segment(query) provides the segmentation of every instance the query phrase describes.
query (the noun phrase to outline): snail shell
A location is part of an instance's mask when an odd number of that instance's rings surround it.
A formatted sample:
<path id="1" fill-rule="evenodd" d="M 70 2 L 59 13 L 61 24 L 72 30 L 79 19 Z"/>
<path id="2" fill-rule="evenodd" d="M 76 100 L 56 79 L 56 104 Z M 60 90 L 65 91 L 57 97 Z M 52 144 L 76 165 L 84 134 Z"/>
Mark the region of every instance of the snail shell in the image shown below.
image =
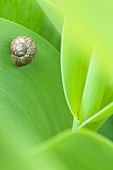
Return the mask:
<path id="1" fill-rule="evenodd" d="M 20 36 L 16 38 L 11 42 L 10 50 L 11 48 L 12 56 L 11 54 L 12 58 L 12 62 L 16 65 L 20 67 L 23 66 L 24 66 L 30 63 L 34 59 L 37 49 L 35 44 L 32 39 L 26 36 Z"/>

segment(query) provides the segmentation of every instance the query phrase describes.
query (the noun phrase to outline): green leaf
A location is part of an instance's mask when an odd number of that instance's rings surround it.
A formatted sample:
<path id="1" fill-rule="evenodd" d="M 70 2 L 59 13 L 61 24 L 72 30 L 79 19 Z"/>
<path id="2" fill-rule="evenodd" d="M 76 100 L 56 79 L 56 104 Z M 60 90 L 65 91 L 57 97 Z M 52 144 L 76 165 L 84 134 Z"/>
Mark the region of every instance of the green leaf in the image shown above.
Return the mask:
<path id="1" fill-rule="evenodd" d="M 63 34 L 62 39 L 62 56 L 61 60 L 62 76 L 65 94 L 70 109 L 75 117 L 74 123 L 73 125 L 73 129 L 80 128 L 84 126 L 91 129 L 96 130 L 98 130 L 102 124 L 112 113 L 112 106 L 110 106 L 110 109 L 104 108 L 104 107 L 112 101 L 112 95 L 110 94 L 104 95 L 108 92 L 110 93 L 112 89 L 112 83 L 110 86 L 108 82 L 113 82 L 111 81 L 111 77 L 107 78 L 103 78 L 103 74 L 102 69 L 99 64 L 98 65 L 97 58 L 98 56 L 96 52 L 92 52 L 91 48 L 87 49 L 87 43 L 81 41 L 81 37 L 77 35 L 77 30 L 73 25 L 73 20 L 68 14 L 65 21 Z M 107 92 L 106 90 L 107 87 Z"/>
<path id="2" fill-rule="evenodd" d="M 26 27 L 38 33 L 42 24 L 43 21 L 45 17 L 45 15 L 41 8 L 40 8 L 35 0 L 18 0 L 20 1 L 16 0 L 12 1 L 6 0 L 7 1 L 1 0 L 0 3 L 0 17 L 2 17 L 2 18 L 10 20 Z"/>
<path id="3" fill-rule="evenodd" d="M 101 108 L 105 107 L 107 105 L 113 101 L 113 82 L 112 77 L 109 78 L 108 76 L 108 79 L 106 81 L 106 87 L 103 99 L 101 104 Z"/>
<path id="4" fill-rule="evenodd" d="M 28 28 L 44 37 L 46 39 L 59 50 L 60 48 L 60 37 L 58 33 L 43 11 L 39 6 L 36 1 L 37 0 L 17 0 L 13 1 L 5 0 L 7 1 L 1 0 L 0 3 L 0 17 L 15 22 Z"/>
<path id="5" fill-rule="evenodd" d="M 100 128 L 98 132 L 99 133 L 103 135 L 113 141 L 113 132 L 112 134 L 113 128 L 113 114 Z"/>
<path id="6" fill-rule="evenodd" d="M 64 11 L 58 6 L 53 3 L 49 2 L 51 1 L 45 0 L 37 0 L 37 1 L 41 7 L 45 12 L 49 18 L 52 22 L 53 24 L 56 28 L 61 35 L 63 23 L 64 17 Z"/>
<path id="7" fill-rule="evenodd" d="M 61 42 L 61 38 L 59 33 L 58 33 L 56 29 L 48 18 L 46 17 L 43 22 L 41 28 L 40 26 L 40 31 L 37 33 L 39 34 L 45 39 L 49 41 L 47 42 L 50 42 L 59 52 L 60 50 Z"/>
<path id="8" fill-rule="evenodd" d="M 107 81 L 104 81 L 107 79 L 103 79 L 103 74 L 99 67 L 97 62 L 96 61 L 95 56 L 96 54 L 94 53 L 90 62 L 90 63 L 86 80 L 83 94 L 80 108 L 80 114 L 83 118 L 82 122 L 83 121 L 84 121 L 88 119 L 88 118 L 92 116 L 96 113 L 101 109 L 102 100 L 104 100 L 103 97 L 104 97 L 104 93 L 106 88 Z"/>
<path id="9" fill-rule="evenodd" d="M 113 15 L 112 10 L 113 2 L 110 0 L 105 0 L 103 3 L 103 0 L 97 1 L 99 0 L 94 0 L 85 2 L 84 0 L 73 0 L 71 1 L 65 0 L 65 2 L 60 0 L 50 0 L 51 3 L 53 3 L 63 9 L 65 9 L 66 13 L 72 17 L 73 19 L 73 27 L 78 28 L 77 31 L 78 36 L 82 37 L 81 42 L 83 42 L 85 38 L 85 40 L 88 45 L 88 46 L 92 46 L 97 52 L 98 50 L 98 57 L 97 59 L 99 63 L 103 68 L 103 72 L 105 75 L 110 74 L 112 75 L 113 69 L 112 65 L 113 57 L 113 50 L 112 46 L 113 42 L 113 19 L 112 21 Z"/>
<path id="10" fill-rule="evenodd" d="M 113 113 L 113 102 L 111 103 L 102 109 L 92 116 L 82 123 L 79 127 L 80 128 L 84 127 L 87 128 L 94 130 L 96 130 L 97 131 L 100 127 Z"/>
<path id="11" fill-rule="evenodd" d="M 23 154 L 20 153 L 20 148 L 18 144 L 18 140 L 15 140 L 15 142 L 7 132 L 7 129 L 3 128 L 0 128 L 0 168 L 3 170 L 21 170 L 19 169 L 23 170 L 28 169 L 26 170 L 31 170 L 31 166 Z"/>
<path id="12" fill-rule="evenodd" d="M 67 99 L 68 104 L 77 121 L 78 125 L 83 116 L 79 114 L 79 112 L 82 96 L 86 79 L 89 63 L 91 55 L 91 51 L 89 48 L 89 52 L 88 54 L 84 47 L 85 46 L 81 43 L 81 39 L 76 35 L 76 28 L 74 27 L 73 26 L 71 18 L 67 16 L 65 20 L 64 28 L 62 37 L 61 58 L 61 66 L 62 76 L 65 94 Z"/>
<path id="13" fill-rule="evenodd" d="M 75 133 L 66 132 L 56 137 L 50 141 L 44 144 L 39 147 L 40 148 L 36 147 L 28 154 L 31 155 L 30 159 L 34 160 L 34 164 L 36 163 L 38 167 L 39 165 L 43 168 L 39 168 L 42 170 L 46 169 L 48 170 L 54 167 L 55 170 L 73 170 L 77 169 L 82 170 L 86 169 L 89 170 L 93 170 L 97 169 L 98 170 L 102 169 L 104 170 L 108 169 L 112 169 L 113 155 L 113 145 L 110 141 L 103 137 L 91 131 L 83 130 L 82 130 Z"/>
<path id="14" fill-rule="evenodd" d="M 21 142 L 24 147 L 38 143 L 45 140 L 63 130 L 72 127 L 72 117 L 66 103 L 63 91 L 60 72 L 60 61 L 59 54 L 55 48 L 51 46 L 48 42 L 35 33 L 23 27 L 3 19 L 0 19 L 0 40 L 1 44 L 0 53 L 0 122 L 1 126 L 4 126 L 4 122 L 6 123 L 9 129 L 13 132 L 14 136 Z M 18 68 L 13 65 L 11 59 L 10 44 L 13 39 L 17 36 L 21 36 L 24 35 L 32 38 L 36 44 L 38 49 L 36 57 L 32 63 L 24 67 Z M 25 141 L 25 146 L 23 145 Z"/>

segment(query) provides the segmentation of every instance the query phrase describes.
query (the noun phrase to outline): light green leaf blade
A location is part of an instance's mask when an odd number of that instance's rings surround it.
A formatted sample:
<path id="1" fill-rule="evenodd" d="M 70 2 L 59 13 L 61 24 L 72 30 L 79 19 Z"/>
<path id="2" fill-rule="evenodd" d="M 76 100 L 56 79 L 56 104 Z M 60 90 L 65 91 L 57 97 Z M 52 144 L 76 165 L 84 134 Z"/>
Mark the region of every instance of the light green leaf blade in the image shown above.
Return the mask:
<path id="1" fill-rule="evenodd" d="M 83 130 L 82 130 L 75 133 L 66 132 L 56 137 L 44 145 L 42 145 L 42 148 L 33 148 L 35 149 L 31 151 L 31 159 L 34 159 L 36 164 L 42 166 L 41 170 L 44 170 L 47 166 L 47 170 L 51 169 L 52 168 L 54 164 L 54 169 L 57 170 L 73 170 L 77 169 L 82 170 L 86 169 L 89 170 L 93 170 L 97 169 L 98 170 L 102 169 L 104 170 L 108 169 L 112 170 L 113 152 L 113 145 L 110 141 L 103 137 L 91 131 Z M 43 166 L 42 164 L 43 161 Z"/>
<path id="2" fill-rule="evenodd" d="M 71 17 L 67 16 L 65 21 L 63 34 L 62 39 L 62 54 L 61 59 L 62 77 L 64 88 L 65 93 L 68 105 L 69 105 L 70 109 L 75 117 L 74 126 L 73 128 L 75 129 L 80 126 L 81 128 L 87 121 L 90 126 L 88 124 L 87 128 L 90 128 L 94 130 L 97 130 L 102 124 L 112 113 L 111 109 L 108 117 L 108 110 L 104 110 L 104 115 L 102 110 L 100 113 L 99 110 L 103 109 L 111 100 L 112 102 L 112 95 L 107 94 L 107 96 L 105 95 L 106 93 L 106 87 L 107 89 L 107 93 L 111 91 L 108 82 L 112 82 L 111 77 L 107 78 L 103 76 L 102 68 L 100 66 L 97 61 L 98 54 L 93 50 L 92 52 L 91 47 L 88 50 L 88 46 L 85 40 L 84 39 L 84 44 L 81 40 L 80 35 L 79 37 L 76 30 L 78 29 L 73 26 L 73 20 Z M 98 120 L 98 124 L 96 118 L 95 120 L 95 124 L 93 118 L 98 115 L 98 111 L 99 113 Z M 93 124 L 91 123 L 93 120 Z M 104 103 L 102 102 L 107 101 Z M 97 128 L 96 126 L 97 123 Z"/>
<path id="3" fill-rule="evenodd" d="M 0 54 L 0 123 L 3 127 L 5 121 L 11 131 L 13 131 L 15 138 L 17 135 L 19 139 L 23 144 L 25 141 L 25 145 L 27 148 L 27 143 L 33 145 L 33 143 L 37 143 L 45 140 L 59 132 L 72 126 L 72 115 L 71 115 L 65 100 L 62 85 L 60 71 L 60 61 L 59 54 L 54 47 L 52 47 L 49 43 L 39 36 L 33 32 L 23 27 L 13 23 L 6 20 L 0 19 L 0 39 L 1 43 Z M 27 66 L 19 68 L 15 67 L 12 63 L 11 59 L 10 44 L 14 37 L 24 35 L 31 37 L 37 45 L 37 53 L 36 57 L 32 63 Z"/>
<path id="4" fill-rule="evenodd" d="M 94 115 L 96 113 L 101 109 L 102 100 L 104 100 L 104 96 L 106 98 L 104 95 L 106 88 L 107 81 L 104 77 L 103 79 L 103 74 L 95 58 L 96 55 L 95 52 L 94 52 L 92 57 L 90 63 L 86 80 L 83 94 L 81 102 L 80 111 L 80 116 L 81 114 L 83 119 L 82 122 L 86 120 L 90 117 Z"/>
<path id="5" fill-rule="evenodd" d="M 103 0 L 97 1 L 98 0 L 87 1 L 87 2 L 83 0 L 73 0 L 71 1 L 65 0 L 65 4 L 63 1 L 59 0 L 49 0 L 53 3 L 61 8 L 63 8 L 66 10 L 67 14 L 71 15 L 74 21 L 73 24 L 73 26 L 78 27 L 77 33 L 81 38 L 81 34 L 83 39 L 81 41 L 83 42 L 85 38 L 87 45 L 88 43 L 90 47 L 92 45 L 97 52 L 98 50 L 98 54 L 99 54 L 97 59 L 100 65 L 102 66 L 104 65 L 103 73 L 107 73 L 112 75 L 113 69 L 112 65 L 113 57 L 113 50 L 112 46 L 113 42 L 113 19 L 112 21 L 113 15 L 112 10 L 113 2 L 110 0 L 105 0 L 103 3 Z"/>
<path id="6" fill-rule="evenodd" d="M 97 130 L 95 131 L 99 130 L 99 129 L 104 122 L 113 114 L 113 102 L 111 102 L 111 103 L 102 109 L 92 116 L 82 123 L 79 127 L 79 129 L 83 127 L 88 128 L 93 130 Z"/>
<path id="7" fill-rule="evenodd" d="M 62 37 L 61 58 L 61 67 L 63 84 L 66 97 L 68 104 L 77 121 L 78 121 L 77 124 L 79 124 L 80 123 L 83 116 L 79 114 L 79 112 L 82 96 L 86 79 L 90 58 L 92 54 L 91 50 L 89 48 L 89 52 L 88 54 L 84 47 L 84 44 L 81 43 L 81 39 L 77 36 L 76 32 L 76 28 L 74 27 L 73 26 L 71 18 L 68 15 L 65 20 L 64 28 Z M 86 59 L 87 57 L 87 61 Z"/>

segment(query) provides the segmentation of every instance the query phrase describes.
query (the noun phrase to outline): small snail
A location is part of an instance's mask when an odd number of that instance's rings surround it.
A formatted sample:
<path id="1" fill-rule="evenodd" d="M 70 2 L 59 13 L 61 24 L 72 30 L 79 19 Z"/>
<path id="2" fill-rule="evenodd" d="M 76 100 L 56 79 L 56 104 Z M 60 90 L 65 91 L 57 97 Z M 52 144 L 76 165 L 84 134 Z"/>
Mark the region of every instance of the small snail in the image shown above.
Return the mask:
<path id="1" fill-rule="evenodd" d="M 35 44 L 32 39 L 26 36 L 20 36 L 16 38 L 11 42 L 10 50 L 11 48 L 12 56 L 11 54 L 12 58 L 12 62 L 16 65 L 20 67 L 23 66 L 24 66 L 30 63 L 34 59 L 37 49 Z"/>

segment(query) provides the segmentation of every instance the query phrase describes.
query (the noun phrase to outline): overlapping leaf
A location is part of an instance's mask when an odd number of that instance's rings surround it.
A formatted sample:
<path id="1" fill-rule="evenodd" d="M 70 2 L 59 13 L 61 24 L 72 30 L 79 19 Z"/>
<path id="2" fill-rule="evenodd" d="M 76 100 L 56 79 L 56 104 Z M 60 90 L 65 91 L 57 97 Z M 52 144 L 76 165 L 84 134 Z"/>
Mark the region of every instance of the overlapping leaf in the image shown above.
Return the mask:
<path id="1" fill-rule="evenodd" d="M 12 1 L 6 0 L 7 1 L 1 0 L 0 3 L 0 17 L 3 18 L 4 18 L 17 23 L 26 27 L 39 34 L 46 39 L 59 50 L 60 44 L 60 37 L 58 33 L 45 14 L 42 9 L 41 9 L 36 1 L 37 0 L 16 0 Z"/>
<path id="2" fill-rule="evenodd" d="M 58 6 L 53 3 L 51 3 L 51 2 L 47 0 L 42 0 L 44 1 L 40 0 L 37 0 L 37 1 L 41 7 L 45 12 L 52 22 L 53 24 L 61 35 L 62 30 L 63 22 L 65 14 L 65 11 Z"/>
<path id="3" fill-rule="evenodd" d="M 12 1 L 6 0 L 7 1 L 1 0 L 0 3 L 0 17 L 4 18 L 17 23 L 26 27 L 38 33 L 42 24 L 43 21 L 45 17 L 45 15 L 44 13 L 38 5 L 36 1 L 34 0 L 18 0 L 20 1 L 16 0 Z"/>
<path id="4" fill-rule="evenodd" d="M 70 108 L 78 121 L 79 122 L 80 122 L 82 117 L 81 116 L 79 113 L 79 112 L 81 101 L 82 96 L 85 83 L 88 70 L 89 63 L 92 52 L 89 50 L 89 55 L 87 52 L 84 47 L 79 38 L 76 34 L 76 30 L 75 27 L 72 26 L 71 18 L 69 17 L 67 17 L 65 21 L 63 33 L 62 38 L 62 49 L 61 60 L 62 76 L 65 94 Z M 88 58 L 87 62 L 86 59 L 86 58 Z"/>
<path id="5" fill-rule="evenodd" d="M 90 24 L 87 26 L 81 17 L 85 12 L 85 16 L 87 16 L 86 9 L 85 7 L 80 15 L 78 8 L 75 12 L 73 7 L 76 5 L 77 8 L 84 7 L 81 3 L 82 1 L 78 2 L 78 1 L 67 2 L 63 3 L 58 1 L 46 1 L 44 7 L 44 1 L 40 1 L 40 3 L 43 8 L 50 17 L 54 25 L 56 25 L 56 21 L 52 17 L 53 6 L 59 5 L 61 9 L 65 9 L 67 15 L 66 18 L 62 39 L 62 73 L 64 89 L 67 101 L 71 111 L 75 115 L 76 119 L 76 124 L 80 124 L 88 118 L 92 116 L 96 113 L 103 108 L 112 101 L 112 94 L 110 94 L 111 89 L 106 81 L 110 79 L 104 79 L 102 73 L 103 75 L 103 70 L 99 67 L 97 58 L 99 59 L 99 63 L 103 53 L 101 43 L 100 43 L 99 47 L 97 40 L 101 41 L 101 33 L 97 38 L 93 33 L 95 32 L 90 31 L 88 32 Z M 93 124 L 94 129 L 101 126 L 100 125 L 108 118 L 106 110 L 106 114 L 102 114 L 106 117 L 104 119 L 99 116 L 101 120 L 97 124 L 96 128 Z M 91 16 L 85 18 L 85 21 L 91 22 Z M 60 20 L 60 16 L 55 12 L 55 17 Z M 89 60 L 92 56 L 92 54 L 94 59 L 91 59 L 91 63 L 89 68 Z M 54 4 L 50 9 L 48 6 L 48 4 Z M 109 115 L 113 114 L 112 113 L 112 109 L 110 109 Z M 57 23 L 57 27 L 59 27 L 61 22 Z M 105 52 L 104 52 L 103 56 L 106 60 Z M 93 4 L 97 4 L 94 2 L 87 7 L 89 7 Z M 105 68 L 104 62 L 102 67 Z M 95 29 L 99 33 L 100 30 Z M 101 115 L 102 112 L 99 112 L 99 115 Z M 97 27 L 98 24 L 93 27 Z M 96 51 L 96 55 L 94 52 L 92 51 Z M 88 30 L 85 29 L 88 28 Z M 80 18 L 80 23 L 79 21 Z M 87 74 L 88 71 L 88 76 Z"/>
<path id="6" fill-rule="evenodd" d="M 65 9 L 68 14 L 73 18 L 73 26 L 78 27 L 77 33 L 81 38 L 81 34 L 82 36 L 81 42 L 85 41 L 82 39 L 85 39 L 88 45 L 93 45 L 93 46 L 98 52 L 98 62 L 103 65 L 104 62 L 104 67 L 103 71 L 104 73 L 106 72 L 112 74 L 112 62 L 110 61 L 113 61 L 112 57 L 113 55 L 113 50 L 112 46 L 113 42 L 113 30 L 112 32 L 113 24 L 113 20 L 112 22 L 113 15 L 112 10 L 113 2 L 109 0 L 110 1 L 105 0 L 104 2 L 101 0 L 99 1 L 95 0 L 88 2 L 90 1 L 78 0 L 74 0 L 70 1 L 66 0 L 64 4 L 64 1 L 56 0 L 48 0 L 63 9 Z"/>
<path id="7" fill-rule="evenodd" d="M 67 100 L 67 101 L 72 112 L 75 116 L 75 123 L 77 124 L 76 127 L 80 125 L 82 123 L 81 127 L 85 125 L 85 127 L 92 129 L 98 130 L 98 129 L 102 124 L 112 113 L 113 108 L 111 103 L 108 107 L 104 107 L 111 102 L 112 102 L 112 96 L 111 89 L 112 91 L 112 86 L 109 82 L 113 83 L 112 82 L 112 78 L 111 77 L 107 78 L 103 76 L 102 70 L 97 61 L 97 54 L 96 54 L 93 49 L 91 54 L 90 52 L 91 48 L 88 48 L 88 44 L 84 42 L 85 43 L 82 43 L 81 38 L 77 34 L 78 27 L 74 28 L 72 20 L 73 21 L 74 20 L 69 17 L 67 17 L 65 21 L 64 30 L 62 38 L 62 73 L 64 88 Z M 89 65 L 89 60 L 87 59 L 90 59 L 90 63 Z"/>

